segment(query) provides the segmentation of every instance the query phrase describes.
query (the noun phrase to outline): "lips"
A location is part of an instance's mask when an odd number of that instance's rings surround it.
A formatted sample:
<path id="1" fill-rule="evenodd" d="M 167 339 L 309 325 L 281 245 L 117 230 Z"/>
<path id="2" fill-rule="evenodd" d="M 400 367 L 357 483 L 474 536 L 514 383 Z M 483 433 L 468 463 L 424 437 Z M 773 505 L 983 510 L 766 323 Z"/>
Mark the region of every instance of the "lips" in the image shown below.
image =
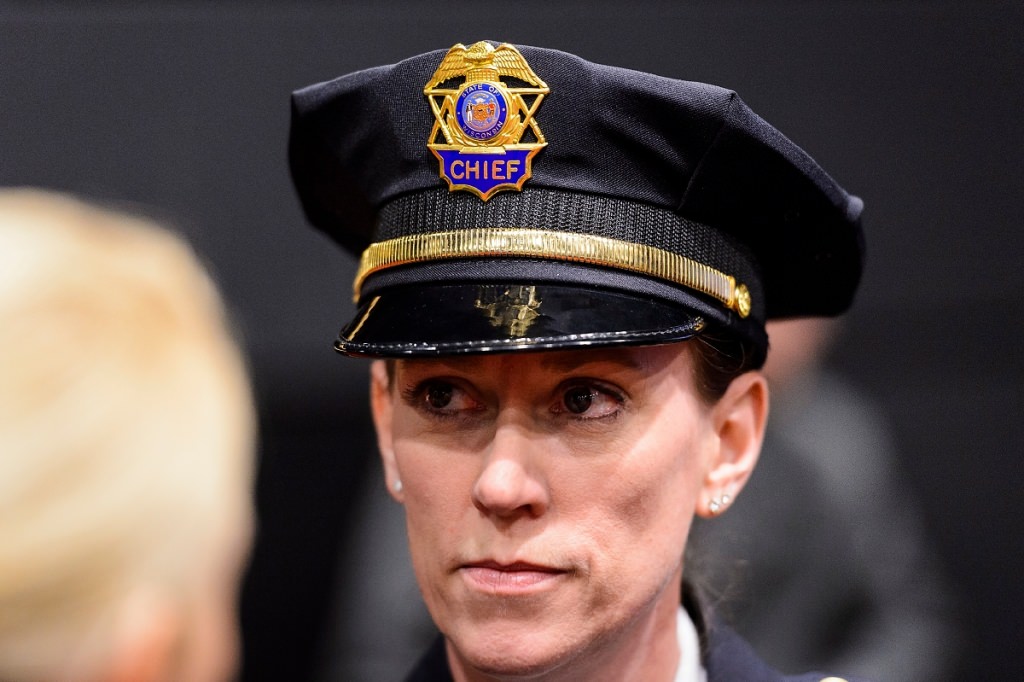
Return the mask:
<path id="1" fill-rule="evenodd" d="M 476 590 L 494 594 L 511 595 L 532 593 L 552 587 L 569 572 L 562 569 L 525 562 L 516 562 L 508 564 L 487 560 L 468 563 L 460 567 L 460 572 L 467 585 Z"/>

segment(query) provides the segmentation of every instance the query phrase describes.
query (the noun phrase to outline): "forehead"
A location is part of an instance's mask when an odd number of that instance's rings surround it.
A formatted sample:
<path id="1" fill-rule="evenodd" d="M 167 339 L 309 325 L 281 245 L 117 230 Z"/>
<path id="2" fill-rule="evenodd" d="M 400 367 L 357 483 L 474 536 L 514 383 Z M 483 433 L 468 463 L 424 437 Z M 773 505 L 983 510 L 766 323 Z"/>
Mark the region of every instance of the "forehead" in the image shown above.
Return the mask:
<path id="1" fill-rule="evenodd" d="M 688 342 L 654 346 L 622 347 L 592 349 L 455 356 L 432 358 L 401 359 L 393 362 L 401 371 L 414 373 L 425 372 L 450 371 L 468 375 L 479 374 L 492 375 L 507 372 L 532 372 L 556 374 L 569 374 L 593 372 L 623 372 L 639 376 L 651 376 L 664 372 L 673 365 L 691 367 L 691 355 Z"/>

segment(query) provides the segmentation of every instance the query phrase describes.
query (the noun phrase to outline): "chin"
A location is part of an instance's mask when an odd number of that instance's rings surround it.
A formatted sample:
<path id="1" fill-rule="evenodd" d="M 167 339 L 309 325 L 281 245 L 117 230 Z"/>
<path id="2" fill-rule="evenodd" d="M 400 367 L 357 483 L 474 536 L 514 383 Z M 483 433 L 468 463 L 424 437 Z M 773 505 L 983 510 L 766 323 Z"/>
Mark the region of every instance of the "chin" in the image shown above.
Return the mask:
<path id="1" fill-rule="evenodd" d="M 512 677 L 535 678 L 551 672 L 563 666 L 576 657 L 555 654 L 549 651 L 491 648 L 485 651 L 481 650 L 477 656 L 473 656 L 460 653 L 459 656 L 465 665 L 484 674 L 500 677 Z"/>
<path id="2" fill-rule="evenodd" d="M 532 677 L 555 670 L 578 657 L 584 647 L 563 634 L 541 630 L 538 626 L 525 623 L 513 627 L 469 625 L 464 633 L 454 632 L 448 638 L 449 647 L 454 648 L 457 658 L 470 667 L 486 674 L 510 676 Z"/>

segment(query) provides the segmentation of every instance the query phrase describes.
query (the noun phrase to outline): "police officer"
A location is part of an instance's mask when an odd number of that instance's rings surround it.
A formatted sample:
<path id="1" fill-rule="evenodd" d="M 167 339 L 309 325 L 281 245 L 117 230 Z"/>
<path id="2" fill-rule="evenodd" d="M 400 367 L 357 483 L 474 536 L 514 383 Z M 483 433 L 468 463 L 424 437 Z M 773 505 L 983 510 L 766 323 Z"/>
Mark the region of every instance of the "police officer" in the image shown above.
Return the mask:
<path id="1" fill-rule="evenodd" d="M 341 331 L 335 347 L 345 355 L 371 358 L 371 402 L 388 489 L 405 510 L 414 571 L 440 636 L 409 680 L 782 680 L 718 619 L 686 580 L 684 548 L 694 516 L 716 517 L 737 498 L 757 461 L 767 416 L 768 388 L 760 371 L 767 352 L 766 319 L 840 314 L 850 305 L 862 268 L 861 200 L 846 193 L 804 152 L 755 114 L 731 90 L 593 64 L 555 50 L 478 41 L 345 76 L 295 92 L 290 147 L 291 173 L 309 221 L 361 259 L 354 286 L 358 313 Z"/>

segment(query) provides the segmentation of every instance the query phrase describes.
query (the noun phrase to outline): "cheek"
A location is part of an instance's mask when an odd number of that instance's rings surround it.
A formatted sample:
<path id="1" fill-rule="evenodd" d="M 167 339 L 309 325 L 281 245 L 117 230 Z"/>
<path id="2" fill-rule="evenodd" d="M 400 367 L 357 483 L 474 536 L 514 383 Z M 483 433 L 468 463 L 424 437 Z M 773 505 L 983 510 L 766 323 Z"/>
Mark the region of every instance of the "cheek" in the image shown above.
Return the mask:
<path id="1" fill-rule="evenodd" d="M 669 578 L 680 565 L 703 479 L 703 463 L 706 453 L 706 441 L 699 423 L 684 428 L 675 420 L 662 420 L 644 427 L 641 433 L 628 440 L 628 449 L 620 451 L 614 463 L 591 472 L 586 488 L 579 491 L 581 504 L 590 518 L 588 525 L 604 569 L 626 580 L 660 581 Z M 604 499 L 605 505 L 588 505 L 587 500 Z"/>
<path id="2" fill-rule="evenodd" d="M 232 679 L 240 661 L 240 635 L 238 619 L 239 587 L 247 562 L 252 530 L 247 520 L 232 527 L 231 534 L 217 539 L 211 552 L 221 553 L 221 560 L 203 576 L 190 611 L 188 629 L 184 646 L 180 679 L 198 682 L 221 682 Z"/>
<path id="3" fill-rule="evenodd" d="M 231 679 L 238 666 L 240 647 L 238 627 L 236 620 L 236 605 L 233 589 L 220 585 L 203 588 L 188 607 L 188 618 L 178 664 L 180 679 L 198 682 L 221 682 Z"/>
<path id="4" fill-rule="evenodd" d="M 470 494 L 476 472 L 478 456 L 445 442 L 433 442 L 429 439 L 395 435 L 394 452 L 397 469 L 402 481 L 403 501 L 410 526 L 431 534 L 442 536 L 451 531 L 458 517 L 458 510 L 463 509 L 470 503 Z"/>
<path id="5" fill-rule="evenodd" d="M 199 629 L 199 635 L 196 639 L 199 643 L 200 649 L 195 673 L 186 678 L 198 681 L 206 680 L 213 682 L 231 679 L 238 665 L 240 646 L 238 629 L 235 620 L 234 610 L 227 605 L 219 607 L 214 606 L 203 615 L 204 623 Z"/>
<path id="6" fill-rule="evenodd" d="M 396 437 L 394 444 L 395 459 L 403 485 L 402 498 L 405 512 L 410 552 L 415 574 L 428 607 L 433 612 L 441 598 L 440 585 L 446 578 L 448 564 L 460 537 L 466 532 L 463 527 L 466 514 L 473 510 L 470 494 L 474 474 L 472 458 L 419 439 Z"/>

